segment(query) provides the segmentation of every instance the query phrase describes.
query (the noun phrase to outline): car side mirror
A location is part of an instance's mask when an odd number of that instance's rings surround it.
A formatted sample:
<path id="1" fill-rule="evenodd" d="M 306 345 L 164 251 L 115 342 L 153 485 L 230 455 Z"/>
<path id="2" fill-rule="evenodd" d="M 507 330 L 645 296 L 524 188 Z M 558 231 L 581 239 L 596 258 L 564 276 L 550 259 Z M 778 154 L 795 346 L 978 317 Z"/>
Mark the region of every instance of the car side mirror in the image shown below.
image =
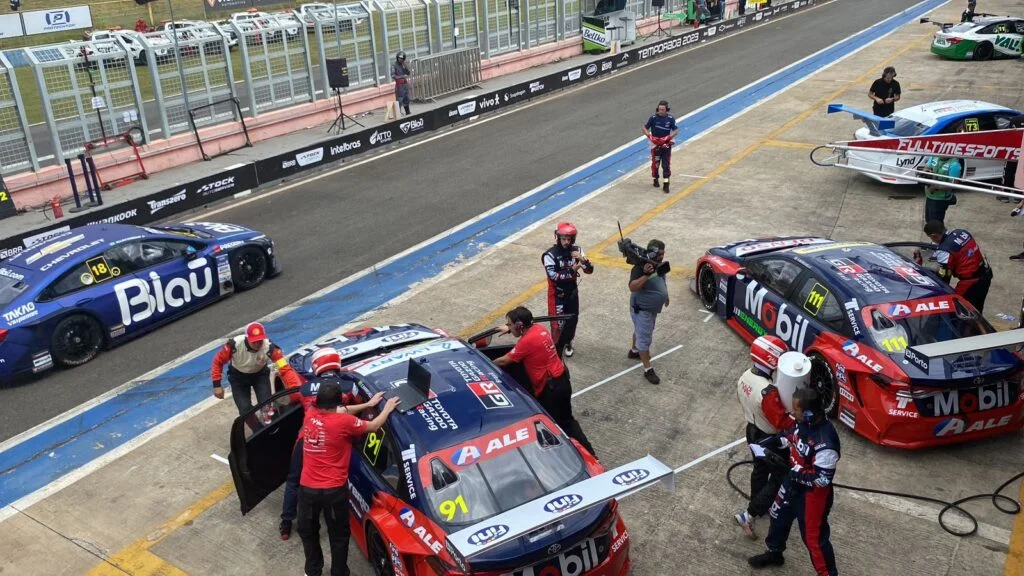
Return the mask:
<path id="1" fill-rule="evenodd" d="M 734 275 L 736 279 L 742 281 L 746 280 L 746 279 L 749 274 L 747 268 L 741 268 L 736 271 Z"/>

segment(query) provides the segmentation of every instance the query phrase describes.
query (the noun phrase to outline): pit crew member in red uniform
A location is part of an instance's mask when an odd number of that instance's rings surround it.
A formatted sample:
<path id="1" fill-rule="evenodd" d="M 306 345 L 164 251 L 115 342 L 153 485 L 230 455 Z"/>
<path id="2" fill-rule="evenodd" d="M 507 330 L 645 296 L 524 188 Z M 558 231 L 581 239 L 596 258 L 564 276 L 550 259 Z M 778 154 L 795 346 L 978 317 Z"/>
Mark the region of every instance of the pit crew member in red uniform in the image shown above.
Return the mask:
<path id="1" fill-rule="evenodd" d="M 659 187 L 659 177 L 658 168 L 660 163 L 664 180 L 663 191 L 668 194 L 670 188 L 669 181 L 671 174 L 671 152 L 673 143 L 672 139 L 679 133 L 674 117 L 668 113 L 670 108 L 666 100 L 661 100 L 656 109 L 656 113 L 649 118 L 642 130 L 644 135 L 649 138 L 652 144 L 651 153 L 651 166 L 654 188 Z"/>
<path id="2" fill-rule="evenodd" d="M 577 228 L 570 222 L 560 222 L 555 231 L 555 244 L 543 253 L 542 260 L 548 280 L 548 315 L 574 314 L 573 318 L 558 322 L 552 322 L 551 332 L 559 357 L 563 354 L 569 358 L 574 354 L 573 343 L 578 321 L 579 299 L 577 282 L 581 271 L 586 274 L 593 274 L 594 266 L 586 257 L 581 247 L 576 245 Z"/>
<path id="3" fill-rule="evenodd" d="M 787 468 L 779 468 L 775 462 L 785 462 L 788 456 L 786 450 L 773 445 L 763 448 L 760 443 L 795 425 L 795 420 L 787 411 L 778 390 L 772 382 L 772 376 L 778 366 L 779 359 L 788 348 L 779 337 L 769 335 L 756 338 L 751 346 L 752 367 L 743 373 L 738 381 L 737 392 L 746 420 L 746 439 L 754 457 L 754 462 L 750 477 L 750 498 L 747 508 L 733 516 L 749 538 L 755 538 L 754 527 L 755 519 L 767 514 L 783 481 Z"/>
<path id="4" fill-rule="evenodd" d="M 350 535 L 348 493 L 348 476 L 352 444 L 364 434 L 378 431 L 399 402 L 397 397 L 391 398 L 385 403 L 378 416 L 371 421 L 366 421 L 338 409 L 342 401 L 342 389 L 337 382 L 325 381 L 320 386 L 315 400 L 305 415 L 300 436 L 303 440 L 303 462 L 298 499 L 298 532 L 302 540 L 305 558 L 305 575 L 310 576 L 322 576 L 324 559 L 320 541 L 319 519 L 322 511 L 326 521 L 331 552 L 331 576 L 349 576 L 347 561 Z M 380 395 L 373 398 L 379 402 Z"/>
<path id="5" fill-rule="evenodd" d="M 793 395 L 793 409 L 797 425 L 787 430 L 781 438 L 783 446 L 790 449 L 790 469 L 770 510 L 771 524 L 766 541 L 766 552 L 749 558 L 748 563 L 755 568 L 782 565 L 785 561 L 783 555 L 793 521 L 798 521 L 802 538 L 809 552 L 814 569 L 819 576 L 834 576 L 838 575 L 828 520 L 834 497 L 833 479 L 840 456 L 840 442 L 836 431 L 825 415 L 819 393 L 814 388 L 799 388 Z"/>
<path id="6" fill-rule="evenodd" d="M 992 281 L 993 273 L 976 241 L 970 232 L 960 229 L 947 231 L 943 223 L 938 221 L 928 221 L 924 228 L 924 232 L 937 246 L 934 255 L 940 266 L 939 275 L 948 282 L 953 276 L 958 279 L 954 290 L 968 301 L 979 313 L 983 312 L 984 304 Z M 914 250 L 914 259 L 918 264 L 922 264 L 921 254 L 919 250 Z"/>
<path id="7" fill-rule="evenodd" d="M 343 391 L 342 403 L 352 414 L 357 414 L 369 404 L 353 405 L 355 398 L 355 391 L 351 382 L 341 380 L 341 356 L 335 348 L 325 347 L 315 351 L 311 358 L 311 369 L 316 379 L 308 381 L 287 365 L 279 370 L 279 374 L 284 382 L 286 388 L 296 390 L 289 398 L 290 404 L 301 404 L 304 411 L 308 413 L 322 383 L 326 381 L 337 382 Z M 296 517 L 300 475 L 302 468 L 302 439 L 300 435 L 294 448 L 286 481 L 279 532 L 282 540 L 289 540 L 293 522 Z M 370 401 L 375 405 L 379 398 Z"/>
<path id="8" fill-rule="evenodd" d="M 214 397 L 224 399 L 224 390 L 222 386 L 222 373 L 224 365 L 230 363 L 228 370 L 228 380 L 233 392 L 233 398 L 240 416 L 252 410 L 251 394 L 254 389 L 258 403 L 262 403 L 271 396 L 270 372 L 268 361 L 273 362 L 278 369 L 287 365 L 287 360 L 281 350 L 269 340 L 262 324 L 254 322 L 247 325 L 244 336 L 238 335 L 228 340 L 214 357 L 211 370 Z M 249 423 L 253 430 L 261 426 L 254 417 Z"/>
<path id="9" fill-rule="evenodd" d="M 556 352 L 554 343 L 548 331 L 541 325 L 533 323 L 533 315 L 527 308 L 519 306 L 506 314 L 506 325 L 500 328 L 501 333 L 510 333 L 519 339 L 511 351 L 494 361 L 496 365 L 502 368 L 521 361 L 530 380 L 531 392 L 566 434 L 577 441 L 596 458 L 596 453 L 573 414 L 571 402 L 572 389 L 568 374 L 562 361 Z"/>

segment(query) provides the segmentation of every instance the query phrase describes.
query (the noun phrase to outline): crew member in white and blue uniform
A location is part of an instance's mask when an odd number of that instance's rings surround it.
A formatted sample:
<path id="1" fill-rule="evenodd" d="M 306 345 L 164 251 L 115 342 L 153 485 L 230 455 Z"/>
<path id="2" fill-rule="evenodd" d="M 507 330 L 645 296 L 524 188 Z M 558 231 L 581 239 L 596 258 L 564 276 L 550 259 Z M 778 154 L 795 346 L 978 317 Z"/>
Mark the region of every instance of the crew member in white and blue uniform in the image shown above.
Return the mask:
<path id="1" fill-rule="evenodd" d="M 667 101 L 662 100 L 658 103 L 656 113 L 649 118 L 642 130 L 645 136 L 652 141 L 651 156 L 651 168 L 654 188 L 659 187 L 659 163 L 661 167 L 661 174 L 664 180 L 663 191 L 668 194 L 670 186 L 669 181 L 671 174 L 671 150 L 673 143 L 672 139 L 679 133 L 674 117 L 668 113 L 670 109 Z"/>

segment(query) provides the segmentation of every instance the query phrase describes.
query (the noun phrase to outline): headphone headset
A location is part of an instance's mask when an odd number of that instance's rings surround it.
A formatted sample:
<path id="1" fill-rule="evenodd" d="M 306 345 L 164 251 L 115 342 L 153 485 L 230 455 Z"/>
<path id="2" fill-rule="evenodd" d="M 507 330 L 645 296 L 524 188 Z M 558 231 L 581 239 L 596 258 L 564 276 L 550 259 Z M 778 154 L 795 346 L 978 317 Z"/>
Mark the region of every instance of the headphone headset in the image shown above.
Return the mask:
<path id="1" fill-rule="evenodd" d="M 670 112 L 671 110 L 670 106 L 666 100 L 661 100 L 656 107 L 656 111 L 657 113 L 657 108 L 663 105 L 666 107 L 666 112 Z"/>

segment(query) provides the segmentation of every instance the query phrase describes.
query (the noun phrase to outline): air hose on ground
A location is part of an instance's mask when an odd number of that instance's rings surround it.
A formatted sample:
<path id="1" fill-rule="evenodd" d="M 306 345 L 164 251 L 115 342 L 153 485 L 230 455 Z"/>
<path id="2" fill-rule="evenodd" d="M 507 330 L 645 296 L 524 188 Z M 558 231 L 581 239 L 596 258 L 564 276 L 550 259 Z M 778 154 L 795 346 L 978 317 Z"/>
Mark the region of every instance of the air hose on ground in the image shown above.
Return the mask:
<path id="1" fill-rule="evenodd" d="M 1014 499 L 1000 493 L 1011 484 L 1019 479 L 1024 478 L 1024 471 L 1013 476 L 1004 482 L 993 493 L 984 493 L 968 496 L 951 502 L 936 498 L 920 495 L 833 483 L 836 488 L 859 492 L 884 495 L 928 502 L 944 506 L 938 513 L 938 522 L 941 528 L 948 533 L 957 536 L 964 537 L 974 535 L 978 530 L 978 520 L 961 505 L 977 499 L 990 498 L 994 507 L 1004 514 L 1015 515 L 1021 512 L 1021 503 Z M 969 531 L 957 531 L 946 524 L 945 515 L 954 510 L 971 523 L 972 527 Z M 747 500 L 751 497 L 734 483 L 731 476 L 734 470 L 741 466 L 754 464 L 754 460 L 744 460 L 733 464 L 727 469 L 726 478 L 729 485 Z"/>

